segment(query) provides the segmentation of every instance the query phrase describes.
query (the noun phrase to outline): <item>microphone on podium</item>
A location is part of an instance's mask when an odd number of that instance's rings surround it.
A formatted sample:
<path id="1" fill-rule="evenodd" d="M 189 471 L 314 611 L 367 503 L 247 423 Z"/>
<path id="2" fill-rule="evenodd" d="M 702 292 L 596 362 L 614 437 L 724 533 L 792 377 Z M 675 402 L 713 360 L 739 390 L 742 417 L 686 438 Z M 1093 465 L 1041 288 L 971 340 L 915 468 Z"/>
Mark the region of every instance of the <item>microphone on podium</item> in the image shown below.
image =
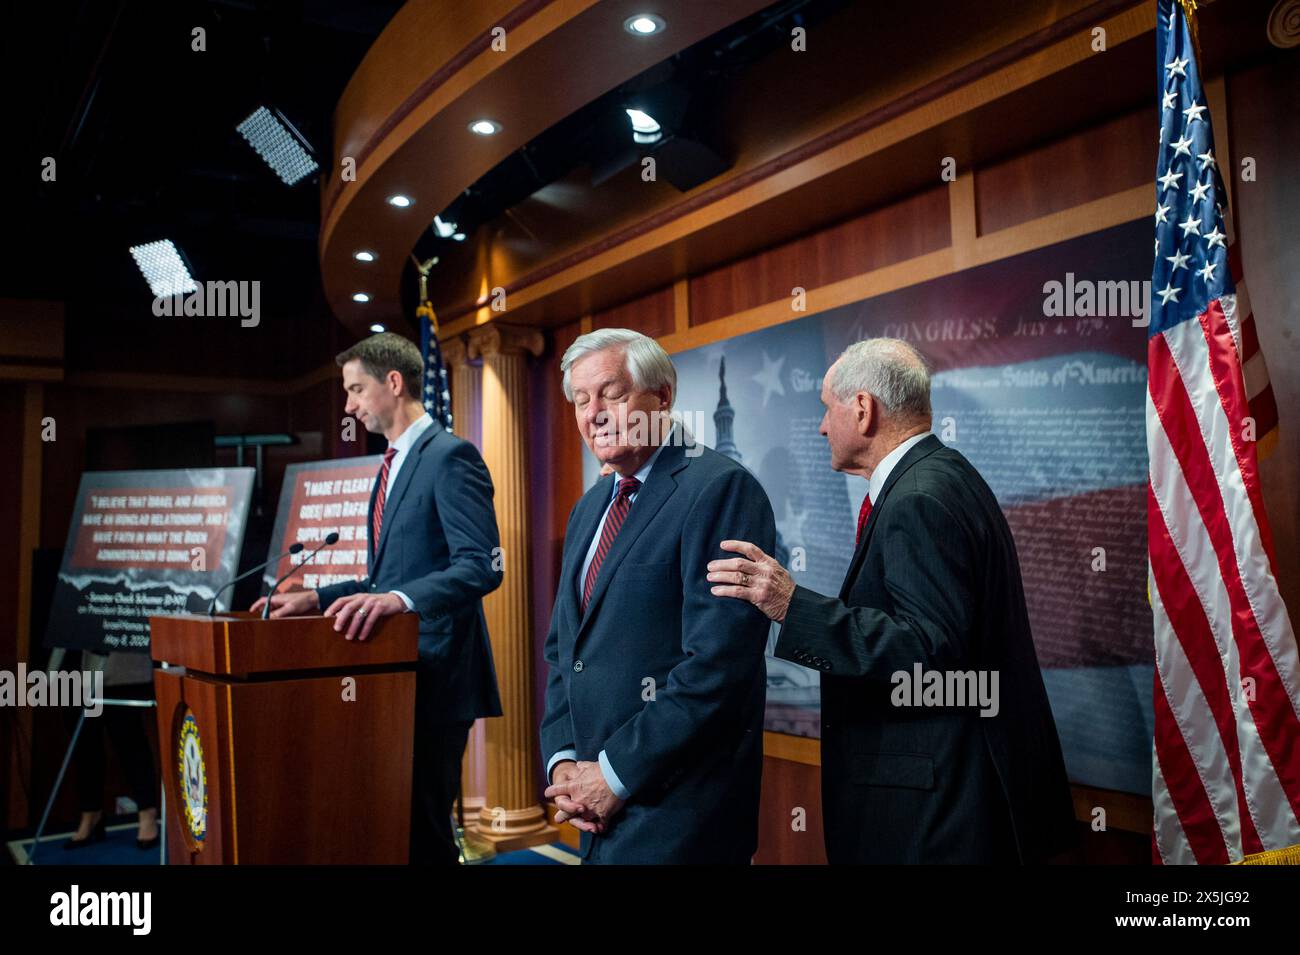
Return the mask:
<path id="1" fill-rule="evenodd" d="M 269 619 L 272 598 L 276 592 L 279 586 L 306 564 L 310 562 L 322 549 L 337 543 L 340 538 L 339 532 L 330 532 L 325 538 L 323 542 L 313 550 L 297 565 L 293 567 L 284 575 L 277 580 L 268 593 L 262 614 L 262 620 Z"/>
<path id="2" fill-rule="evenodd" d="M 221 593 L 240 581 L 272 564 L 276 563 L 285 557 L 301 552 L 304 548 L 303 543 L 294 543 L 287 551 L 240 574 L 221 586 L 214 594 L 207 609 L 207 615 L 213 616 L 216 602 Z"/>

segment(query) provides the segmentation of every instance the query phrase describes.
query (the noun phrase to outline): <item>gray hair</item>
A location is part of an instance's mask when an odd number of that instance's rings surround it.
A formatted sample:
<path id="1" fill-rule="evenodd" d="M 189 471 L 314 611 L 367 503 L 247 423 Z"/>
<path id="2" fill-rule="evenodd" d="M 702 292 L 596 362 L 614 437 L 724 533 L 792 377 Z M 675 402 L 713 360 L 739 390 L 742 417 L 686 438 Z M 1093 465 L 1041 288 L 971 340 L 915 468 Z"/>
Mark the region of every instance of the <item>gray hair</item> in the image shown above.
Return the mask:
<path id="1" fill-rule="evenodd" d="M 846 348 L 839 358 L 835 372 L 829 383 L 830 390 L 840 402 L 847 402 L 858 392 L 867 392 L 876 398 L 890 415 L 906 419 L 931 417 L 930 388 L 930 370 L 925 359 L 918 350 L 903 340 L 887 338 L 874 338 L 857 342 Z"/>
<path id="2" fill-rule="evenodd" d="M 623 347 L 625 351 L 625 365 L 636 389 L 643 391 L 656 391 L 666 386 L 670 389 L 669 408 L 675 399 L 677 380 L 676 370 L 666 352 L 655 339 L 633 330 L 622 328 L 604 328 L 579 336 L 563 355 L 560 365 L 563 376 L 563 391 L 567 401 L 573 402 L 570 371 L 575 362 L 587 355 L 615 347 Z"/>

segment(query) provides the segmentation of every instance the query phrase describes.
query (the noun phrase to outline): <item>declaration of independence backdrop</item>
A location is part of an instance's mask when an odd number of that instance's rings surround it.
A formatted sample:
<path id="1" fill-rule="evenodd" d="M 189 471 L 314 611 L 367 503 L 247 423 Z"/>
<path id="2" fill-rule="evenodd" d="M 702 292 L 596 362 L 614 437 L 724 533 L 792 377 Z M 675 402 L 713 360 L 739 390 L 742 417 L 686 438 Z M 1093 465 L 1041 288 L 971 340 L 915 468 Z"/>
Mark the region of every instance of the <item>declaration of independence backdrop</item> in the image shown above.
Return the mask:
<path id="1" fill-rule="evenodd" d="M 1141 285 L 1149 276 L 1150 224 L 1142 220 L 673 356 L 680 380 L 676 409 L 702 442 L 737 457 L 756 474 L 773 500 L 781 558 L 800 584 L 829 595 L 838 592 L 853 549 L 856 514 L 868 482 L 830 471 L 827 441 L 817 432 L 823 410 L 819 397 L 823 372 L 845 346 L 867 336 L 901 337 L 918 346 L 933 365 L 934 432 L 972 461 L 998 496 L 1017 541 L 1033 632 L 1072 780 L 1137 793 L 1150 792 L 1153 655 L 1146 591 L 1145 484 L 1145 332 L 1129 314 L 1098 316 L 1097 282 L 1132 282 L 1130 312 L 1139 315 Z M 815 672 L 769 656 L 768 730 L 819 736 L 819 699 Z M 1045 316 L 1049 282 L 1061 283 L 1060 317 Z"/>

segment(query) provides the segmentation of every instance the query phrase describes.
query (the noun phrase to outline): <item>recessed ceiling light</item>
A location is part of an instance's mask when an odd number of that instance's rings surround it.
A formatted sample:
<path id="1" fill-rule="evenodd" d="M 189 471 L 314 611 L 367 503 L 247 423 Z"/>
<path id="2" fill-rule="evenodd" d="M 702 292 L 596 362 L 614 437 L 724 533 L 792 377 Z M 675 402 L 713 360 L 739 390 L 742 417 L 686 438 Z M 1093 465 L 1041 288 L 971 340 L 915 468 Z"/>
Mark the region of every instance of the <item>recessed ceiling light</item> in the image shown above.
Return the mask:
<path id="1" fill-rule="evenodd" d="M 377 256 L 372 252 L 364 250 L 354 252 L 354 257 L 357 261 L 364 262 L 374 262 Z"/>
<path id="2" fill-rule="evenodd" d="M 398 194 L 388 197 L 387 201 L 389 204 L 399 208 L 406 208 L 413 204 L 413 200 L 407 196 Z"/>
<path id="3" fill-rule="evenodd" d="M 487 136 L 494 135 L 502 129 L 502 125 L 492 120 L 484 119 L 479 119 L 469 124 L 470 131 L 482 136 Z"/>
<path id="4" fill-rule="evenodd" d="M 641 14 L 630 17 L 624 21 L 624 29 L 636 36 L 650 36 L 663 31 L 666 27 L 666 22 L 659 16 L 652 14 Z"/>
<path id="5" fill-rule="evenodd" d="M 466 240 L 466 234 L 462 232 L 458 232 L 453 234 L 451 238 L 455 241 L 462 242 Z"/>
<path id="6" fill-rule="evenodd" d="M 370 326 L 370 331 L 377 334 L 382 333 L 386 331 L 386 327 L 382 324 L 377 323 Z"/>
<path id="7" fill-rule="evenodd" d="M 352 298 L 354 302 L 363 303 L 369 302 L 370 298 L 369 294 L 362 292 L 358 292 L 353 294 Z"/>

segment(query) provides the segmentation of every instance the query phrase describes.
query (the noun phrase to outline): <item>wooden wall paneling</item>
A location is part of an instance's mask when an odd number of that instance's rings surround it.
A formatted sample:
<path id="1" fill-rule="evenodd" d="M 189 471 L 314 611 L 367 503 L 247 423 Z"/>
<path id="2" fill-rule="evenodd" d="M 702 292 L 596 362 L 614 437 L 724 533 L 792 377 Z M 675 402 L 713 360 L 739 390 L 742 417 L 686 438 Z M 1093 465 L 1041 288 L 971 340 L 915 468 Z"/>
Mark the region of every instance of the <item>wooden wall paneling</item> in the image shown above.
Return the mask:
<path id="1" fill-rule="evenodd" d="M 656 338 L 669 334 L 676 329 L 676 293 L 673 285 L 664 288 L 609 309 L 591 314 L 591 325 L 593 329 L 616 327 L 630 328 Z"/>
<path id="2" fill-rule="evenodd" d="M 984 235 L 1060 212 L 1141 185 L 1154 191 L 1153 180 L 1156 163 L 1156 114 L 1153 107 L 1136 110 L 1013 157 L 978 169 L 974 178 L 978 234 Z"/>
<path id="3" fill-rule="evenodd" d="M 794 286 L 810 290 L 938 250 L 949 245 L 947 192 L 941 185 L 892 204 L 860 214 L 851 219 L 690 279 L 690 326 L 700 325 L 778 300 L 789 301 Z"/>

